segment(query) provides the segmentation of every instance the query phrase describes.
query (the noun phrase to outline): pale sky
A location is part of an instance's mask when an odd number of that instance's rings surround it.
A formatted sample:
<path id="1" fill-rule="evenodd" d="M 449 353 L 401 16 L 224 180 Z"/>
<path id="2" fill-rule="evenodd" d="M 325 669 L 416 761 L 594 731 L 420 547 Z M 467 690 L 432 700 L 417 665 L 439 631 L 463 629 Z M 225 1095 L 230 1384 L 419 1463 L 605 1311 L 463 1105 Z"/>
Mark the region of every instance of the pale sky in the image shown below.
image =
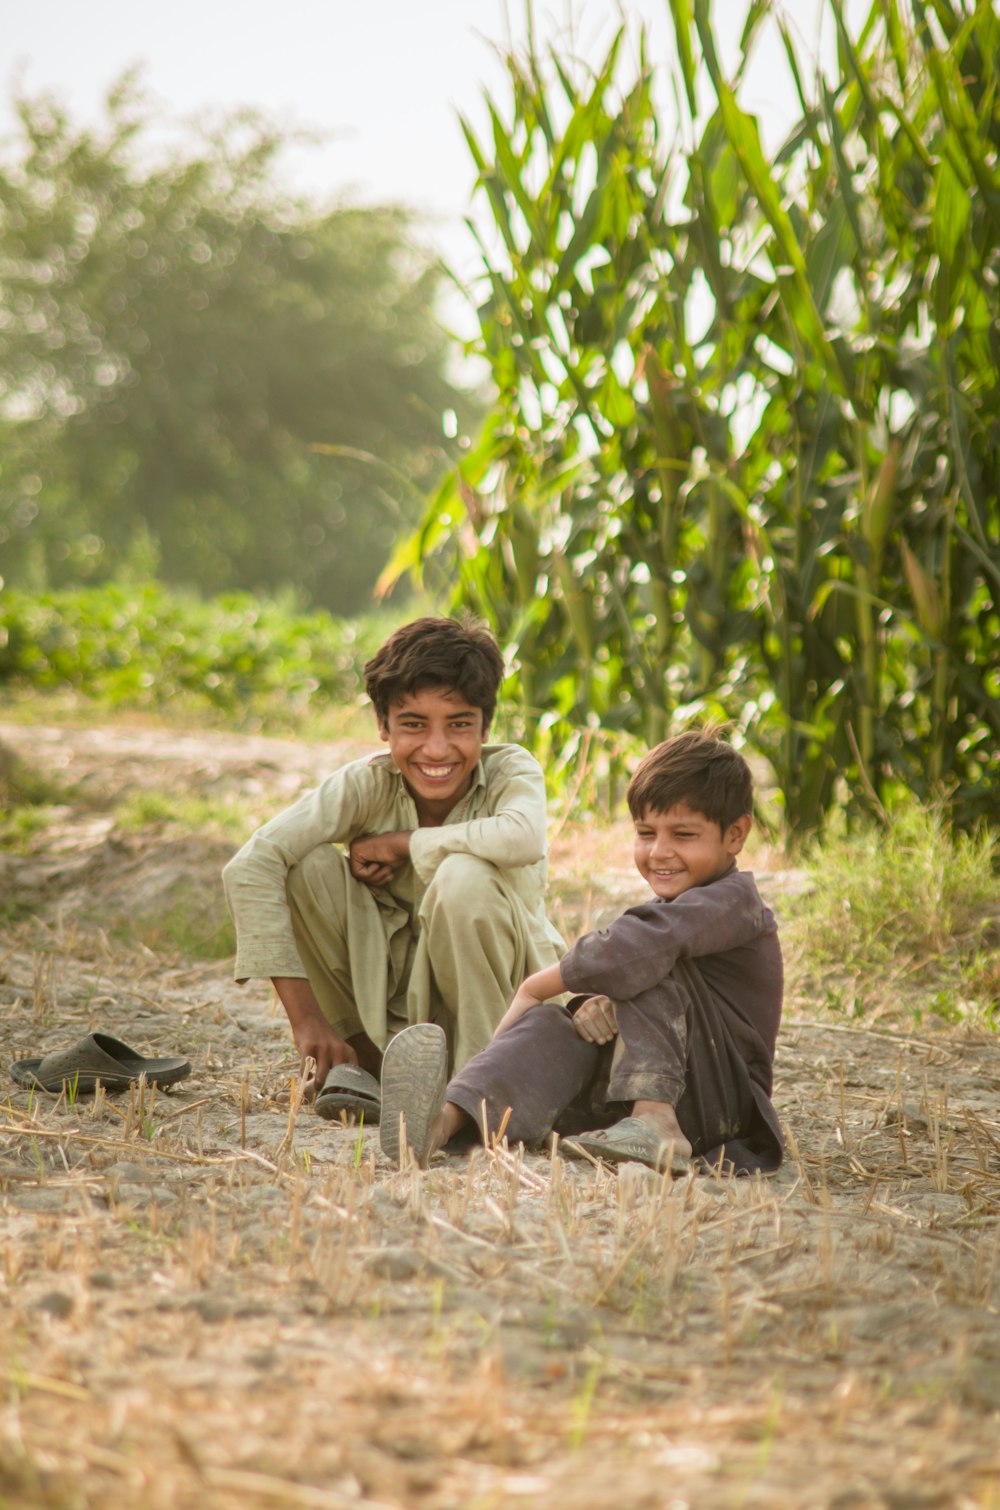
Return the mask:
<path id="1" fill-rule="evenodd" d="M 475 246 L 462 221 L 473 207 L 474 169 L 457 120 L 460 113 L 481 124 L 484 84 L 505 104 L 504 74 L 494 49 L 509 36 L 519 45 L 527 35 L 526 0 L 268 0 L 172 0 L 168 6 L 144 0 L 0 0 L 5 63 L 0 82 L 0 135 L 10 132 L 12 90 L 52 91 L 80 122 L 96 122 L 107 87 L 130 65 L 143 64 L 145 85 L 169 115 L 195 116 L 253 105 L 284 123 L 317 128 L 330 139 L 295 154 L 287 166 L 293 184 L 324 201 L 402 202 L 424 217 L 419 234 L 465 279 L 478 268 Z M 534 0 L 535 35 L 594 63 L 603 57 L 624 14 L 633 38 L 642 20 L 648 25 L 651 57 L 669 59 L 673 41 L 667 0 Z M 760 116 L 766 140 L 777 143 L 796 108 L 777 32 L 770 26 L 762 36 L 742 103 Z M 833 57 L 833 22 L 825 0 L 779 0 L 807 56 Z M 713 12 L 724 61 L 734 62 L 748 0 L 714 0 Z M 663 110 L 670 114 L 667 68 L 662 73 Z M 464 326 L 461 309 L 450 308 L 448 323 Z M 850 0 L 853 14 L 867 8 L 867 0 Z"/>
<path id="2" fill-rule="evenodd" d="M 459 111 L 477 117 L 484 83 L 502 88 L 502 75 L 492 47 L 508 34 L 506 14 L 516 43 L 527 35 L 524 0 L 353 0 L 173 0 L 169 6 L 134 0 L 6 0 L 1 7 L 4 52 L 2 125 L 9 127 L 11 87 L 16 79 L 31 92 L 53 89 L 79 118 L 94 119 L 107 86 L 125 67 L 141 61 L 150 88 L 171 112 L 187 114 L 250 104 L 286 119 L 336 134 L 336 139 L 314 152 L 297 169 L 303 183 L 331 196 L 351 192 L 364 199 L 402 201 L 446 219 L 458 219 L 467 207 L 473 175 L 456 117 Z M 536 33 L 594 60 L 606 50 L 623 10 L 614 0 L 535 0 Z M 782 110 L 792 108 L 777 40 L 768 36 L 744 103 L 780 128 Z M 652 37 L 652 56 L 667 56 L 671 37 L 667 0 L 629 0 L 623 11 L 633 29 L 645 18 Z M 818 48 L 823 0 L 783 0 L 782 8 L 811 54 Z M 715 0 L 714 12 L 721 44 L 733 57 L 747 0 Z M 831 18 L 822 17 L 826 56 L 832 35 Z"/>

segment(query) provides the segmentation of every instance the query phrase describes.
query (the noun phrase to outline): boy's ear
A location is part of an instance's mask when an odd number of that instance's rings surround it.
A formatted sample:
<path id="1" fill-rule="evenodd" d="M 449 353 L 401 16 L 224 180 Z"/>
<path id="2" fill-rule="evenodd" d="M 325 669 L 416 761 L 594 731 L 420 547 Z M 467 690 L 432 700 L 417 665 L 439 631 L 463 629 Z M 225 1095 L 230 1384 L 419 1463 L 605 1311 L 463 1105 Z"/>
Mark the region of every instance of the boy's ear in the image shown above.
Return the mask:
<path id="1" fill-rule="evenodd" d="M 749 835 L 752 825 L 752 816 L 747 814 L 742 816 L 728 827 L 725 839 L 726 850 L 734 856 L 741 852 Z"/>
<path id="2" fill-rule="evenodd" d="M 390 733 L 387 720 L 383 720 L 380 716 L 376 715 L 376 720 L 379 736 L 382 741 L 387 742 L 390 737 Z"/>

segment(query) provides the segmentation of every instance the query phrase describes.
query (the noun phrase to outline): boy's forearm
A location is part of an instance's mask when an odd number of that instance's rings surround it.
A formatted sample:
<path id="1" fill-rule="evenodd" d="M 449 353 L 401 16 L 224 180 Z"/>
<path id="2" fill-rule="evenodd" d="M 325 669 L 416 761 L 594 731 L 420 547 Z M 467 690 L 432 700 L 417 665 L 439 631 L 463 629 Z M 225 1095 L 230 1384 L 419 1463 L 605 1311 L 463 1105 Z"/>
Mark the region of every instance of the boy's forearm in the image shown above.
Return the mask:
<path id="1" fill-rule="evenodd" d="M 518 996 L 522 994 L 539 1004 L 561 995 L 565 992 L 566 988 L 558 962 L 528 976 L 518 990 Z"/>
<path id="2" fill-rule="evenodd" d="M 495 1037 L 502 1035 L 516 1022 L 533 1008 L 563 993 L 565 989 L 558 963 L 528 976 L 519 987 L 507 1011 L 496 1028 Z"/>

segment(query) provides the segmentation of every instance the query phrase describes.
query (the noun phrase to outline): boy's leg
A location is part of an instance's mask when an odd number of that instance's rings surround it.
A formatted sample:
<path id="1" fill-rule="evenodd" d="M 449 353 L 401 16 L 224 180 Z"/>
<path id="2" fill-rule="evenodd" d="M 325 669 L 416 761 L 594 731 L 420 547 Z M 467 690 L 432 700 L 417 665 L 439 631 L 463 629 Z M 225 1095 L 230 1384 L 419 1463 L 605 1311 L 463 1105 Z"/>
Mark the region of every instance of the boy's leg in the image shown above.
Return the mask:
<path id="1" fill-rule="evenodd" d="M 531 936 L 527 908 L 506 883 L 499 868 L 475 856 L 457 854 L 447 857 L 439 866 L 419 908 L 420 932 L 409 985 L 410 1021 L 436 1021 L 447 1031 L 452 1066 L 458 1070 L 489 1043 L 520 981 L 535 970 L 555 961 L 556 951 L 541 952 Z"/>
<path id="2" fill-rule="evenodd" d="M 780 1161 L 780 1139 L 761 1119 L 747 1063 L 734 1034 L 734 1025 L 693 962 L 680 960 L 671 974 L 656 987 L 631 1000 L 615 1003 L 619 1029 L 608 1087 L 608 1098 L 614 1102 L 650 1102 L 668 1105 L 696 1155 L 713 1152 L 732 1142 L 742 1140 L 750 1133 L 772 1147 L 774 1168 Z M 766 1154 L 762 1167 L 772 1167 Z"/>
<path id="3" fill-rule="evenodd" d="M 532 1008 L 500 1037 L 494 1039 L 453 1077 L 445 1090 L 445 1102 L 463 1110 L 482 1137 L 485 1102 L 486 1131 L 495 1135 L 510 1109 L 505 1133 L 510 1142 L 539 1143 L 552 1129 L 561 1113 L 581 1096 L 595 1078 L 605 1051 L 580 1037 L 574 1029 L 570 1012 L 558 1003 L 548 1002 Z"/>
<path id="4" fill-rule="evenodd" d="M 391 1002 L 405 982 L 415 947 L 408 914 L 384 891 L 379 898 L 351 877 L 346 857 L 331 845 L 322 845 L 289 871 L 286 888 L 294 935 L 302 963 L 324 1015 L 337 1035 L 349 1041 L 363 1034 L 382 1050 L 392 1032 L 406 1024 L 402 1017 L 394 1021 Z"/>

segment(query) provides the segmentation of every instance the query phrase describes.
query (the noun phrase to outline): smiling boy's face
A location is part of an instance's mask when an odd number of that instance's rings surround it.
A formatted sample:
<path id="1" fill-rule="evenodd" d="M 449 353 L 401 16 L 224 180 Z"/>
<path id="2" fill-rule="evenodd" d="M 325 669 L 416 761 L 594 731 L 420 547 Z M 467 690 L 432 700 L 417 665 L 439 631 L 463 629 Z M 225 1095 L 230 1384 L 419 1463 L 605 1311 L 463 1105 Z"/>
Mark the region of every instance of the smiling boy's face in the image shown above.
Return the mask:
<path id="1" fill-rule="evenodd" d="M 432 687 L 405 695 L 388 709 L 385 722 L 379 722 L 380 737 L 388 743 L 389 751 L 415 801 L 420 822 L 429 826 L 441 822 L 469 789 L 482 752 L 485 734 L 483 709 L 472 706 L 462 694 L 452 688 Z"/>
<path id="2" fill-rule="evenodd" d="M 745 844 L 752 823 L 749 815 L 738 820 L 723 833 L 717 823 L 682 802 L 665 811 L 646 809 L 635 821 L 634 859 L 638 871 L 659 899 L 672 900 L 693 887 L 709 884 L 726 873 Z"/>

